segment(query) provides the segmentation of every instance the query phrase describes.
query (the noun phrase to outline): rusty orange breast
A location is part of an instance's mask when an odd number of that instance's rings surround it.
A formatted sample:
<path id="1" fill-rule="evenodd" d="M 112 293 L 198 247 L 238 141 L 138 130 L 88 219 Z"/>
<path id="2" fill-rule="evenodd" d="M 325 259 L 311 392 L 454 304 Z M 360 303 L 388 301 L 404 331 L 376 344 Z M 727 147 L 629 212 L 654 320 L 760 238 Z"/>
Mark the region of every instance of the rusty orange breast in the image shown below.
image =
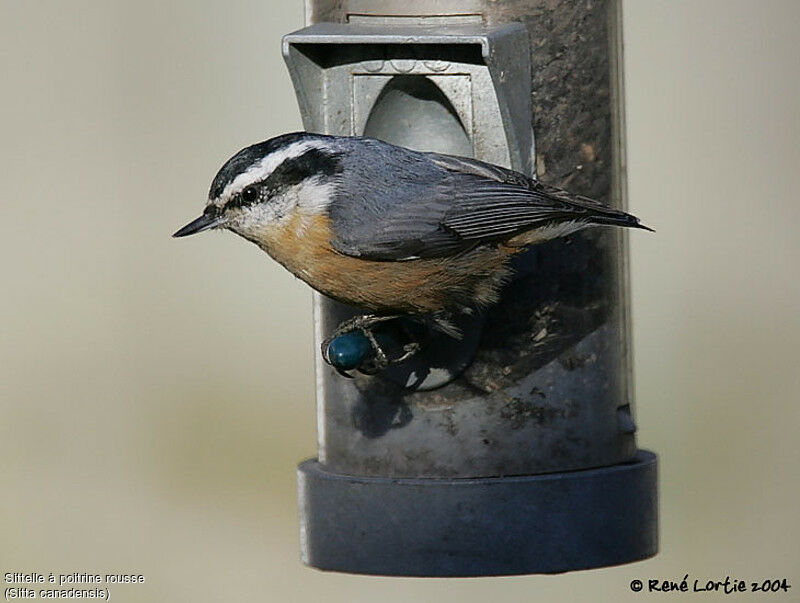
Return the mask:
<path id="1" fill-rule="evenodd" d="M 510 255 L 509 249 L 488 248 L 450 257 L 412 260 L 400 262 L 366 260 L 341 254 L 331 247 L 330 220 L 324 215 L 305 216 L 298 214 L 281 224 L 259 232 L 252 240 L 292 273 L 318 291 L 334 299 L 379 313 L 430 313 L 461 306 L 485 305 L 496 300 L 497 290 L 508 274 L 505 264 Z"/>

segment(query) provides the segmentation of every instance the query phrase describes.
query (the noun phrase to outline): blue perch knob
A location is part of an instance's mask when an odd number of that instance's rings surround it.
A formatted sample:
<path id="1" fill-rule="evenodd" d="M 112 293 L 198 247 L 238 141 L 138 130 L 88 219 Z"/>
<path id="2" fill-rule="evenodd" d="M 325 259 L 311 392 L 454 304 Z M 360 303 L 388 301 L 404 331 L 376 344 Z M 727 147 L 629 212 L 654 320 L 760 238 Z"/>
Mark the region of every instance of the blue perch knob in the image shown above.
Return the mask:
<path id="1" fill-rule="evenodd" d="M 337 337 L 329 344 L 328 351 L 328 357 L 332 365 L 341 370 L 353 370 L 359 367 L 374 354 L 371 344 L 365 335 L 359 331 L 354 331 Z"/>

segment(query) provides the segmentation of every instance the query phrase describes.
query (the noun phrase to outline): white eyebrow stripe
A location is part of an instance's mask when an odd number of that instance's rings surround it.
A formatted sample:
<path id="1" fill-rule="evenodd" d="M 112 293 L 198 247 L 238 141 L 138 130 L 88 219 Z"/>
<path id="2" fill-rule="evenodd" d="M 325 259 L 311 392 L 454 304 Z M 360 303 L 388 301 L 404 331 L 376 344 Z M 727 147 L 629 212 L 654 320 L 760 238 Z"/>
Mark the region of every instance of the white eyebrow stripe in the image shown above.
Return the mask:
<path id="1" fill-rule="evenodd" d="M 293 143 L 268 155 L 239 175 L 230 182 L 217 199 L 225 200 L 248 185 L 264 180 L 280 165 L 288 159 L 298 157 L 308 150 L 314 148 L 325 148 L 315 141 L 301 140 Z"/>

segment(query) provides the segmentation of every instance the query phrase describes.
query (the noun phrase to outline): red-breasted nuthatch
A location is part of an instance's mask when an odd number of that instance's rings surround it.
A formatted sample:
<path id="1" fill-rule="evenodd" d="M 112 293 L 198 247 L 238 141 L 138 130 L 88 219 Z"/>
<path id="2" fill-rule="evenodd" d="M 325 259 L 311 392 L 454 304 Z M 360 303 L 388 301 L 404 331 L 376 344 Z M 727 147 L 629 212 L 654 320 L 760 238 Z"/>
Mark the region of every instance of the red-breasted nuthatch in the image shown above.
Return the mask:
<path id="1" fill-rule="evenodd" d="M 243 149 L 226 162 L 214 178 L 203 214 L 173 234 L 177 238 L 216 228 L 226 228 L 259 246 L 287 269 L 324 295 L 372 313 L 342 324 L 334 336 L 358 329 L 368 337 L 382 366 L 389 362 L 369 329 L 375 323 L 401 315 L 434 317 L 434 322 L 447 329 L 446 315 L 489 305 L 497 300 L 500 287 L 510 278 L 509 260 L 527 247 L 595 225 L 609 225 L 644 228 L 636 217 L 531 179 L 520 173 L 473 159 L 414 151 L 366 137 L 335 137 L 301 132 L 283 135 Z"/>

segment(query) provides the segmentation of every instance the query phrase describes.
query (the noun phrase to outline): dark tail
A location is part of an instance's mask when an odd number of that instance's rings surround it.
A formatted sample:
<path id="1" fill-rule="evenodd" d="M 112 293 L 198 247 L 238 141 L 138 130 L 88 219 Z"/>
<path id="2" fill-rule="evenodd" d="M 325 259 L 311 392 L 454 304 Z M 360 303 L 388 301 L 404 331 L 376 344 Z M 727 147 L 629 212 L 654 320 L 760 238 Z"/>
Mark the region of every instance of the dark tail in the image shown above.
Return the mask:
<path id="1" fill-rule="evenodd" d="M 606 208 L 606 211 L 599 211 L 593 212 L 588 216 L 588 221 L 593 224 L 611 225 L 641 229 L 646 230 L 651 232 L 655 232 L 655 230 L 641 223 L 639 218 L 627 213 Z"/>
<path id="2" fill-rule="evenodd" d="M 550 197 L 564 204 L 575 212 L 576 217 L 582 214 L 585 221 L 590 224 L 610 225 L 634 228 L 655 232 L 655 230 L 645 225 L 641 224 L 640 219 L 635 216 L 608 206 L 588 197 L 571 193 L 553 186 L 537 182 L 538 187 Z"/>

